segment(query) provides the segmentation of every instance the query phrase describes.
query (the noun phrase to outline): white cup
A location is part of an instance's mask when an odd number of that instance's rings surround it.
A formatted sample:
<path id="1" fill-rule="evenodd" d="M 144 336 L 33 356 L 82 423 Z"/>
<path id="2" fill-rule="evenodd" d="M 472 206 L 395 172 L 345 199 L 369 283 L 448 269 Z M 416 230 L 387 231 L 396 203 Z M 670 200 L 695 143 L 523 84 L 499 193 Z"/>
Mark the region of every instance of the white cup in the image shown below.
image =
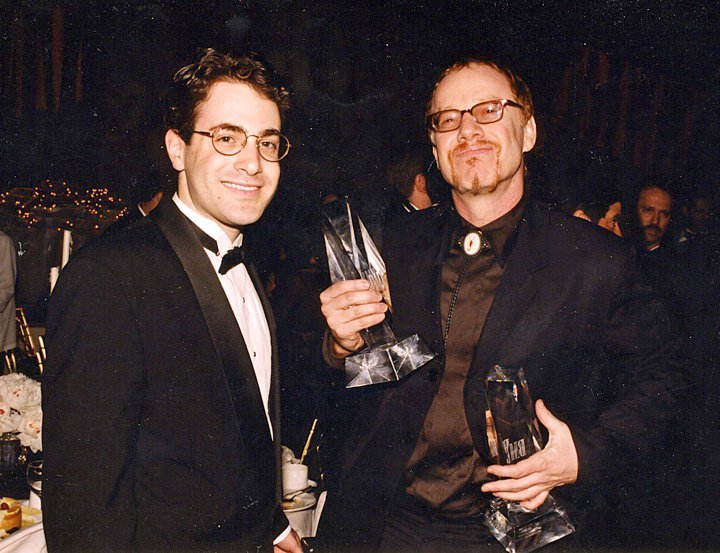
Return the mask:
<path id="1" fill-rule="evenodd" d="M 308 469 L 307 465 L 299 464 L 284 464 L 282 467 L 282 475 L 283 493 L 286 494 L 306 488 L 308 485 Z"/>

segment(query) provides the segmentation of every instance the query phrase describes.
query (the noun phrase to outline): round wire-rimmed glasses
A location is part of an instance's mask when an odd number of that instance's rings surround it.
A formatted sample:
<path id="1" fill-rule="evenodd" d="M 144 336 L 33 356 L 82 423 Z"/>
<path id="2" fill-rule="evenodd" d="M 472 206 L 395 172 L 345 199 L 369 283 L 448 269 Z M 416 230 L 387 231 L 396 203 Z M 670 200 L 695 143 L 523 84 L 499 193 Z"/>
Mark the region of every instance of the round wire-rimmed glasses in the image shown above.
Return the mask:
<path id="1" fill-rule="evenodd" d="M 192 130 L 192 133 L 199 134 L 211 138 L 214 149 L 222 155 L 229 156 L 235 155 L 244 149 L 250 137 L 256 138 L 256 147 L 261 157 L 267 161 L 273 162 L 277 162 L 284 158 L 289 152 L 291 144 L 285 136 L 279 133 L 269 133 L 262 136 L 254 135 L 249 135 L 240 129 L 219 128 L 209 131 Z"/>
<path id="2" fill-rule="evenodd" d="M 496 122 L 502 119 L 505 107 L 509 106 L 524 110 L 523 106 L 509 99 L 497 99 L 478 103 L 468 109 L 462 110 L 454 109 L 444 110 L 431 114 L 426 117 L 426 126 L 431 130 L 437 132 L 447 132 L 455 130 L 459 128 L 461 124 L 463 115 L 468 112 L 478 124 L 487 124 Z"/>

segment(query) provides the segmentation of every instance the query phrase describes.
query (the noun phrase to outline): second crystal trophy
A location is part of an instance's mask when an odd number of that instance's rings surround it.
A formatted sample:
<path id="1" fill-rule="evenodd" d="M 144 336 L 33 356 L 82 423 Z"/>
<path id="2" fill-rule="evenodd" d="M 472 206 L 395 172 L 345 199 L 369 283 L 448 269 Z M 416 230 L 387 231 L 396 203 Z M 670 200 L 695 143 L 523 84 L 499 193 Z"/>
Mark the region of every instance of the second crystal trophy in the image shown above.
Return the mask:
<path id="1" fill-rule="evenodd" d="M 486 378 L 486 395 L 489 409 L 488 422 L 488 438 L 491 454 L 497 464 L 507 465 L 516 463 L 543 449 L 543 442 L 523 369 L 512 369 L 495 366 Z M 519 503 L 494 498 L 485 514 L 485 523 L 495 537 L 505 548 L 508 553 L 518 553 L 529 552 L 570 534 L 575 530 L 564 509 L 549 495 L 544 504 L 535 510 L 524 509 Z"/>
<path id="2" fill-rule="evenodd" d="M 325 216 L 323 229 L 331 281 L 366 278 L 376 291 L 380 292 L 392 312 L 392 306 L 385 264 L 360 218 L 353 213 L 347 200 L 340 200 L 327 205 L 322 209 Z M 397 339 L 386 320 L 379 324 L 361 331 L 366 347 L 345 359 L 345 369 L 348 388 L 399 380 L 433 359 L 435 355 L 417 334 L 401 339 Z"/>

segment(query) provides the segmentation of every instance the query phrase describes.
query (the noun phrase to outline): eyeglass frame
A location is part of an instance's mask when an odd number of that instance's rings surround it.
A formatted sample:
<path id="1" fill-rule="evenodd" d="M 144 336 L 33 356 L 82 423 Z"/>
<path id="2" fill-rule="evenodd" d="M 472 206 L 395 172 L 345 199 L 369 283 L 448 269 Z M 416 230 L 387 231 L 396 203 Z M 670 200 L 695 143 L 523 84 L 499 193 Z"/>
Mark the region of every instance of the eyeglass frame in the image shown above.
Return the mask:
<path id="1" fill-rule="evenodd" d="M 211 138 L 211 142 L 213 147 L 218 154 L 229 157 L 236 155 L 246 148 L 249 138 L 254 137 L 257 139 L 255 145 L 261 158 L 266 161 L 271 162 L 279 162 L 287 156 L 291 148 L 292 144 L 286 136 L 278 132 L 268 133 L 262 136 L 251 134 L 247 134 L 243 129 L 231 129 L 235 132 L 239 132 L 245 135 L 245 142 L 236 152 L 230 153 L 224 153 L 217 149 L 214 139 L 215 133 L 224 130 L 229 130 L 225 127 L 221 127 L 208 131 L 203 131 L 192 129 L 190 133 L 197 134 Z M 267 159 L 262 153 L 259 146 L 261 138 L 267 137 L 268 136 L 279 136 L 287 142 L 287 148 L 284 154 L 276 159 Z"/>
<path id="2" fill-rule="evenodd" d="M 494 100 L 489 100 L 477 103 L 468 109 L 462 110 L 455 109 L 441 110 L 427 115 L 425 119 L 426 126 L 430 131 L 442 133 L 455 131 L 461 126 L 463 117 L 465 113 L 469 113 L 473 119 L 478 124 L 490 124 L 500 121 L 503 117 L 506 106 L 509 106 L 524 110 L 524 106 L 512 100 L 506 99 L 498 99 Z M 476 119 L 472 112 L 479 106 L 492 103 L 500 104 L 499 117 L 492 121 L 481 122 Z M 450 129 L 440 130 L 435 128 L 432 123 L 432 119 L 438 115 L 447 112 L 459 112 L 458 125 Z"/>

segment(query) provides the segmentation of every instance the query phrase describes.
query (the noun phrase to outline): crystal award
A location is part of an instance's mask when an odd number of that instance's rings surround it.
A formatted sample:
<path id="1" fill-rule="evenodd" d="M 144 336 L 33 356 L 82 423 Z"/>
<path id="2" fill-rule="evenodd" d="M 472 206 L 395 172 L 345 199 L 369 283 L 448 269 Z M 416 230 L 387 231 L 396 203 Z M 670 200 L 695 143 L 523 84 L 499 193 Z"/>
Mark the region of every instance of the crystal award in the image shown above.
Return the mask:
<path id="1" fill-rule="evenodd" d="M 516 463 L 543 449 L 543 441 L 523 369 L 502 368 L 496 365 L 490 372 L 485 381 L 488 406 L 488 441 L 495 464 L 507 465 Z M 524 509 L 519 503 L 493 498 L 485 514 L 485 524 L 508 553 L 518 553 L 529 552 L 570 534 L 575 530 L 564 509 L 549 495 L 544 504 L 535 510 Z"/>
<path id="2" fill-rule="evenodd" d="M 343 199 L 327 204 L 323 209 L 324 218 L 323 229 L 331 281 L 358 279 L 362 278 L 369 281 L 373 289 L 381 293 L 391 313 L 392 306 L 385 264 L 361 219 L 353 213 L 347 200 Z M 345 358 L 346 387 L 351 388 L 399 380 L 433 359 L 435 355 L 417 334 L 401 339 L 397 339 L 386 319 L 381 323 L 361 331 L 366 346 L 362 350 Z"/>

